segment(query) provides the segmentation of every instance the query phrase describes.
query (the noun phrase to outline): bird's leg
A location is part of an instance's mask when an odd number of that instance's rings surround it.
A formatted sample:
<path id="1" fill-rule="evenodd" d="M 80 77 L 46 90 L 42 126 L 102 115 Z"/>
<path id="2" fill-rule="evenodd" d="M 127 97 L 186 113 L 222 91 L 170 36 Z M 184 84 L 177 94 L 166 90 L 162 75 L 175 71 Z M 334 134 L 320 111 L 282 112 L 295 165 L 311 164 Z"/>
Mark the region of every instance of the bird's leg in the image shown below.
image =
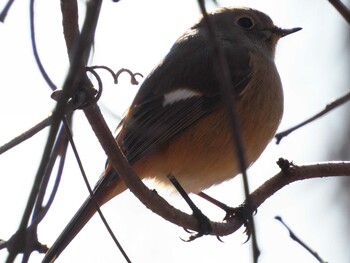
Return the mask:
<path id="1" fill-rule="evenodd" d="M 192 234 L 187 241 L 187 242 L 195 240 L 195 239 L 208 234 L 212 231 L 212 227 L 211 226 L 210 221 L 207 216 L 205 216 L 202 212 L 194 203 L 190 198 L 186 192 L 182 187 L 180 184 L 173 175 L 168 175 L 168 177 L 171 182 L 190 207 L 194 215 L 198 221 L 199 226 L 199 230 L 196 234 Z M 186 232 L 190 232 L 186 230 L 185 228 Z"/>
<path id="2" fill-rule="evenodd" d="M 230 207 L 214 198 L 208 195 L 203 192 L 198 192 L 197 195 L 213 204 L 218 207 L 225 211 L 227 213 L 231 212 L 232 207 Z M 226 219 L 227 216 L 226 215 L 224 219 Z"/>

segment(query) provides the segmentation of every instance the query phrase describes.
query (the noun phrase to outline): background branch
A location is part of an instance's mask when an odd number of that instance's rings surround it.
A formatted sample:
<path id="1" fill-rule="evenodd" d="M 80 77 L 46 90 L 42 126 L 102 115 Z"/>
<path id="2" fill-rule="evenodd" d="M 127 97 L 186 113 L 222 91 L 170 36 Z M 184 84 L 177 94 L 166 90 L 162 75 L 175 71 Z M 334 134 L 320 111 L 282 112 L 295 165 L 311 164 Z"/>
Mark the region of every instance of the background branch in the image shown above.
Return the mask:
<path id="1" fill-rule="evenodd" d="M 321 117 L 327 113 L 342 105 L 350 100 L 350 90 L 348 93 L 332 102 L 327 105 L 326 105 L 325 109 L 316 114 L 303 122 L 293 127 L 282 132 L 277 133 L 275 136 L 276 140 L 276 144 L 279 144 L 282 139 L 287 136 L 291 133 L 300 128 Z"/>

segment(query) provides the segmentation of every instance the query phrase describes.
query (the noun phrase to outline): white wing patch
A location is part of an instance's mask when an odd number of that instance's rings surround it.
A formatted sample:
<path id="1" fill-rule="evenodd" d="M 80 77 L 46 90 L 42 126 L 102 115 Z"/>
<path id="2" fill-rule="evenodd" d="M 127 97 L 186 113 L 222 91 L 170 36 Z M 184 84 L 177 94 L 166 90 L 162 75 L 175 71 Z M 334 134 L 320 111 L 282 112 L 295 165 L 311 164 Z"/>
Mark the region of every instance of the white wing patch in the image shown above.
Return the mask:
<path id="1" fill-rule="evenodd" d="M 203 96 L 202 95 L 202 94 L 198 92 L 184 88 L 179 88 L 179 89 L 172 91 L 168 93 L 164 94 L 163 99 L 163 104 L 162 102 L 163 107 L 170 105 L 171 105 L 177 102 L 195 97 Z"/>

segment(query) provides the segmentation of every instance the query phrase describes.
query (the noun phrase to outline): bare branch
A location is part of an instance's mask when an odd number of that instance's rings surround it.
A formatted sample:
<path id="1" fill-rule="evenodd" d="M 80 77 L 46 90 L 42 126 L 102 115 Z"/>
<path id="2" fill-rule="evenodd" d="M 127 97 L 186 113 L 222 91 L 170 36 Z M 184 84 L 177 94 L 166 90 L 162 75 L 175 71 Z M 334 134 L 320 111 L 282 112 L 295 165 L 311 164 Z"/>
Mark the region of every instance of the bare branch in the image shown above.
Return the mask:
<path id="1" fill-rule="evenodd" d="M 267 181 L 257 189 L 251 194 L 252 202 L 256 208 L 258 207 L 266 200 L 271 196 L 284 187 L 293 182 L 306 179 L 318 178 L 340 176 L 350 176 L 350 162 L 330 162 L 326 163 L 320 163 L 302 166 L 298 166 L 291 164 L 286 174 L 286 170 L 282 171 Z"/>
<path id="2" fill-rule="evenodd" d="M 105 217 L 102 212 L 91 187 L 88 181 L 86 173 L 82 163 L 77 149 L 74 141 L 70 127 L 67 121 L 64 121 L 64 123 L 71 147 L 72 147 L 75 158 L 77 161 L 79 168 L 84 180 L 84 182 L 94 203 L 95 203 L 96 209 L 101 219 L 109 234 L 112 238 L 119 250 L 123 255 L 127 262 L 131 262 L 125 251 L 118 240 L 114 234 Z"/>
<path id="3" fill-rule="evenodd" d="M 343 17 L 347 22 L 350 26 L 350 10 L 339 0 L 329 0 L 329 1 Z"/>
<path id="4" fill-rule="evenodd" d="M 7 15 L 9 10 L 14 2 L 14 0 L 8 0 L 8 1 L 3 10 L 1 11 L 0 16 L 0 22 L 4 22 L 5 19 Z"/>
<path id="5" fill-rule="evenodd" d="M 148 189 L 137 176 L 121 153 L 107 125 L 103 119 L 100 110 L 95 103 L 84 108 L 84 112 L 101 145 L 108 156 L 110 162 L 131 191 L 145 206 L 165 219 L 184 228 L 198 231 L 198 223 L 196 218 L 181 211 L 168 204 L 165 200 L 154 191 Z M 266 182 L 256 190 L 250 194 L 249 198 L 251 202 L 252 212 L 271 196 L 286 185 L 299 180 L 322 177 L 341 176 L 350 176 L 350 162 L 330 162 L 311 165 L 301 166 L 290 165 L 290 167 L 279 173 Z M 209 235 L 221 236 L 228 235 L 234 232 L 242 226 L 241 220 L 234 217 L 226 222 L 210 222 L 213 230 Z M 285 171 L 288 171 L 287 175 Z"/>
<path id="6" fill-rule="evenodd" d="M 46 127 L 49 126 L 51 122 L 52 116 L 49 116 L 42 121 L 37 124 L 28 130 L 24 132 L 20 135 L 14 138 L 0 147 L 0 155 L 19 144 L 26 140 L 30 138 L 34 135 L 39 132 Z"/>
<path id="7" fill-rule="evenodd" d="M 318 253 L 313 250 L 304 242 L 298 237 L 294 234 L 294 233 L 287 225 L 282 219 L 280 216 L 276 216 L 275 219 L 281 222 L 282 224 L 289 232 L 290 237 L 299 244 L 303 247 L 312 255 L 321 263 L 328 263 L 322 259 L 318 254 Z"/>
<path id="8" fill-rule="evenodd" d="M 276 144 L 279 144 L 282 139 L 286 136 L 287 136 L 291 133 L 300 128 L 321 117 L 327 113 L 342 105 L 350 100 L 350 91 L 343 96 L 330 103 L 320 112 L 311 117 L 305 121 L 293 127 L 282 132 L 276 134 L 275 136 L 276 140 Z"/>
<path id="9" fill-rule="evenodd" d="M 35 205 L 32 217 L 31 228 L 34 225 L 38 225 L 42 219 L 43 219 L 51 205 L 58 188 L 64 165 L 68 146 L 68 141 L 67 137 L 65 133 L 64 127 L 61 127 L 56 141 L 49 161 L 47 165 L 43 179 L 41 183 L 40 188 Z M 59 158 L 59 168 L 57 172 L 55 184 L 50 196 L 49 200 L 45 206 L 43 206 L 45 194 L 53 168 Z M 71 114 L 69 118 L 71 121 Z"/>
<path id="10" fill-rule="evenodd" d="M 62 18 L 63 32 L 64 37 L 70 62 L 72 62 L 72 58 L 73 54 L 74 46 L 77 42 L 80 34 L 79 30 L 78 15 L 78 8 L 77 1 L 75 0 L 63 0 L 65 1 L 60 1 L 61 5 Z"/>

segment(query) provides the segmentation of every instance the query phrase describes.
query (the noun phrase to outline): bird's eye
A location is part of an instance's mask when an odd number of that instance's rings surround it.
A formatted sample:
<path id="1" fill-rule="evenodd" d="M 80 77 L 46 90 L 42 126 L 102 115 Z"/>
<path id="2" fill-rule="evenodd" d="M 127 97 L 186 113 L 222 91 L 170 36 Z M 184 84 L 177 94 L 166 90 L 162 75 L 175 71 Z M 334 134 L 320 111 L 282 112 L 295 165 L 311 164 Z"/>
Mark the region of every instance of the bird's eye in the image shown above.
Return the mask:
<path id="1" fill-rule="evenodd" d="M 247 29 L 253 28 L 254 24 L 251 18 L 247 17 L 242 17 L 238 19 L 236 23 L 242 28 Z"/>

